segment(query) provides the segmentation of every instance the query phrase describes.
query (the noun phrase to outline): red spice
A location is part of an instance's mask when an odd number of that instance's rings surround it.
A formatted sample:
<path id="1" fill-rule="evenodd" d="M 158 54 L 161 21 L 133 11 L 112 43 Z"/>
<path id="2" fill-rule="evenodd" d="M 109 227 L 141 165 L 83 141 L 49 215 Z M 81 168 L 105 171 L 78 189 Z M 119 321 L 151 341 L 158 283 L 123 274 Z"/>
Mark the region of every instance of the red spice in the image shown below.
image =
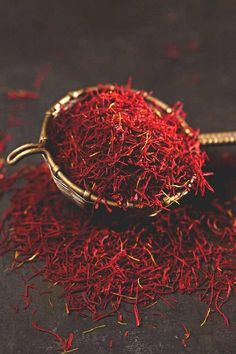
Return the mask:
<path id="1" fill-rule="evenodd" d="M 228 319 L 221 309 L 235 288 L 236 280 L 235 260 L 236 238 L 236 224 L 232 209 L 236 201 L 222 205 L 215 201 L 206 207 L 206 200 L 202 209 L 196 205 L 178 207 L 167 213 L 160 213 L 157 219 L 145 226 L 141 224 L 128 225 L 126 230 L 118 231 L 109 227 L 100 227 L 94 224 L 77 208 L 70 205 L 59 192 L 51 181 L 46 165 L 42 164 L 31 168 L 23 168 L 7 180 L 0 182 L 0 186 L 10 187 L 15 179 L 22 177 L 25 183 L 13 191 L 10 205 L 2 217 L 0 224 L 2 238 L 0 242 L 0 253 L 13 252 L 13 267 L 19 270 L 27 263 L 34 264 L 29 281 L 32 285 L 31 277 L 41 276 L 46 280 L 63 287 L 65 302 L 70 310 L 84 316 L 90 312 L 93 319 L 97 320 L 114 314 L 119 311 L 122 303 L 127 303 L 132 306 L 137 326 L 141 323 L 140 309 L 158 301 L 163 301 L 170 306 L 175 306 L 166 296 L 176 292 L 192 294 L 197 293 L 200 300 L 206 303 L 211 310 L 219 313 L 228 325 Z"/>
<path id="2" fill-rule="evenodd" d="M 23 301 L 25 302 L 25 306 L 24 308 L 25 310 L 29 308 L 32 302 L 32 298 L 30 296 L 30 289 L 35 289 L 35 286 L 32 284 L 26 284 L 25 287 L 23 297 Z"/>
<path id="3" fill-rule="evenodd" d="M 123 323 L 123 314 L 122 313 L 118 311 L 117 314 L 117 322 L 119 323 Z"/>
<path id="4" fill-rule="evenodd" d="M 184 323 L 183 325 L 182 323 L 182 326 L 184 330 L 184 336 L 182 340 L 182 343 L 184 347 L 187 347 L 187 342 L 190 337 L 191 333 L 190 332 Z"/>
<path id="5" fill-rule="evenodd" d="M 136 325 L 137 327 L 140 326 L 141 322 L 140 313 L 139 313 L 137 304 L 134 304 L 134 313 Z"/>
<path id="6" fill-rule="evenodd" d="M 32 326 L 36 329 L 42 332 L 49 334 L 54 337 L 57 342 L 59 343 L 60 347 L 63 351 L 64 352 L 68 351 L 71 349 L 74 338 L 74 334 L 72 333 L 69 334 L 68 338 L 64 338 L 62 337 L 57 333 L 49 329 L 46 329 L 40 326 L 34 321 L 32 321 Z"/>
<path id="7" fill-rule="evenodd" d="M 127 330 L 124 332 L 124 336 L 127 337 L 128 337 L 129 333 Z"/>
<path id="8" fill-rule="evenodd" d="M 8 91 L 7 92 L 7 98 L 11 100 L 22 99 L 24 99 L 35 100 L 39 98 L 39 94 L 36 92 L 24 90 L 10 90 Z"/>
<path id="9" fill-rule="evenodd" d="M 167 195 L 172 196 L 179 192 L 180 188 L 185 188 L 195 174 L 196 182 L 193 187 L 196 192 L 200 189 L 203 194 L 206 187 L 210 188 L 204 177 L 202 169 L 206 159 L 206 154 L 201 152 L 198 140 L 198 132 L 191 128 L 191 136 L 185 134 L 178 116 L 185 117 L 181 103 L 177 101 L 171 113 L 164 113 L 160 118 L 145 100 L 145 93 L 141 91 L 136 92 L 129 87 L 116 86 L 113 92 L 105 86 L 100 85 L 98 90 L 91 94 L 87 94 L 83 101 L 78 101 L 66 109 L 62 108 L 58 117 L 52 121 L 49 131 L 50 148 L 57 163 L 72 181 L 83 188 L 92 192 L 100 198 L 105 197 L 117 202 L 125 209 L 127 201 L 139 204 L 140 207 L 158 208 L 163 206 L 163 198 Z"/>

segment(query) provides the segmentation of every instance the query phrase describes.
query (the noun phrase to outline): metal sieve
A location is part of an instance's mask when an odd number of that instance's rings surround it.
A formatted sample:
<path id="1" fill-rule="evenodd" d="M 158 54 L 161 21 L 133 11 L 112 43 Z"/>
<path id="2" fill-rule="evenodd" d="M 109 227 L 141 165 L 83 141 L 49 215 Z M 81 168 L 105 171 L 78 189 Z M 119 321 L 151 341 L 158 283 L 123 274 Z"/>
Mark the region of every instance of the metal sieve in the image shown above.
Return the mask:
<path id="1" fill-rule="evenodd" d="M 50 143 L 47 132 L 50 122 L 54 119 L 56 119 L 62 107 L 66 110 L 78 100 L 82 100 L 86 95 L 99 90 L 99 87 L 95 86 L 72 91 L 62 98 L 48 110 L 45 114 L 38 143 L 31 143 L 23 145 L 17 148 L 10 153 L 7 158 L 7 163 L 13 165 L 26 156 L 37 154 L 42 154 L 48 165 L 53 179 L 59 190 L 65 195 L 75 202 L 79 207 L 84 208 L 98 201 L 98 196 L 89 191 L 82 188 L 72 182 L 55 162 L 50 151 Z M 209 133 L 199 135 L 199 140 L 202 145 L 207 145 L 230 144 L 236 143 L 236 131 L 231 132 Z M 173 203 L 177 202 L 185 195 L 186 195 L 194 182 L 196 176 L 192 176 L 190 180 L 186 181 L 185 186 L 181 187 L 175 195 L 163 195 L 163 207 L 167 207 Z M 144 93 L 145 100 L 149 103 L 156 114 L 160 117 L 165 113 L 171 113 L 172 109 L 165 103 L 147 93 Z M 120 204 L 112 200 L 104 198 L 102 199 L 99 198 L 99 203 L 115 208 L 121 208 Z M 191 135 L 191 130 L 186 121 L 179 117 L 181 125 L 186 135 Z M 126 203 L 127 209 L 140 209 L 140 204 L 127 201 Z M 147 210 L 147 215 L 154 216 L 162 210 Z M 104 85 L 109 90 L 114 90 L 116 86 L 110 85 Z"/>

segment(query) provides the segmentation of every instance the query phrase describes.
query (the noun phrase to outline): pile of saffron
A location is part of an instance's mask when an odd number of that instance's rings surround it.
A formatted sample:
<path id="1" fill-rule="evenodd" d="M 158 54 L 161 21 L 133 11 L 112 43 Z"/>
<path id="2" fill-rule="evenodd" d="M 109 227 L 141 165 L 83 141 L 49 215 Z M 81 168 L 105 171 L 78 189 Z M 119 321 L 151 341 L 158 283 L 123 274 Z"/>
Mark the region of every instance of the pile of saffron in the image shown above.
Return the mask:
<path id="1" fill-rule="evenodd" d="M 47 166 L 43 164 L 22 168 L 12 175 L 1 180 L 1 191 L 12 192 L 9 206 L 2 216 L 0 223 L 1 237 L 0 254 L 12 253 L 12 268 L 19 271 L 24 267 L 30 268 L 32 273 L 27 280 L 30 281 L 36 276 L 62 288 L 66 314 L 74 312 L 83 316 L 91 316 L 94 321 L 122 312 L 122 304 L 127 303 L 132 307 L 137 327 L 141 324 L 141 308 L 149 306 L 157 301 L 163 301 L 168 304 L 168 295 L 175 293 L 197 294 L 200 300 L 207 304 L 206 314 L 203 323 L 215 312 L 219 313 L 228 325 L 228 319 L 222 309 L 236 285 L 236 221 L 233 211 L 236 203 L 235 199 L 223 205 L 215 200 L 201 208 L 195 205 L 180 206 L 168 212 L 159 214 L 158 218 L 147 224 L 130 224 L 122 231 L 110 226 L 99 226 L 63 197 L 51 180 Z M 20 178 L 25 182 L 19 186 L 14 186 L 14 181 Z"/>
<path id="2" fill-rule="evenodd" d="M 170 295 L 177 293 L 194 295 L 207 305 L 201 326 L 215 313 L 220 314 L 227 326 L 230 322 L 222 309 L 236 287 L 236 220 L 235 216 L 236 198 L 224 203 L 216 199 L 204 199 L 201 204 L 182 205 L 162 213 L 147 223 L 126 223 L 122 229 L 115 223 L 99 224 L 64 198 L 53 183 L 45 164 L 23 167 L 9 174 L 6 169 L 3 154 L 10 136 L 2 132 L 0 136 L 0 199 L 8 194 L 10 198 L 8 206 L 0 217 L 0 255 L 9 254 L 11 269 L 21 274 L 21 270 L 28 270 L 24 273 L 25 289 L 23 298 L 26 309 L 31 307 L 31 289 L 35 289 L 33 278 L 38 277 L 48 282 L 51 291 L 57 286 L 61 287 L 66 314 L 76 313 L 80 316 L 90 316 L 95 321 L 115 314 L 121 324 L 125 320 L 127 306 L 131 308 L 137 327 L 142 323 L 142 310 L 161 301 L 173 307 Z M 199 150 L 198 132 L 191 130 L 189 137 L 184 133 L 177 116 L 185 117 L 180 103 L 176 104 L 171 112 L 159 118 L 145 101 L 143 92 L 135 92 L 129 87 L 116 87 L 116 91 L 110 91 L 101 86 L 99 91 L 88 97 L 83 103 L 78 102 L 60 114 L 54 121 L 50 131 L 51 147 L 56 161 L 74 182 L 98 194 L 116 200 L 122 205 L 128 200 L 134 201 L 143 206 L 155 207 L 161 205 L 163 195 L 173 194 L 193 176 L 197 177 L 193 188 L 204 193 L 205 187 L 210 188 L 202 170 L 207 156 Z M 64 353 L 73 351 L 74 332 L 65 337 L 38 323 L 36 318 L 31 324 L 35 329 L 50 334 L 58 343 Z M 185 347 L 191 333 L 183 324 L 184 334 L 183 343 Z M 40 75 L 37 85 L 42 84 Z M 104 328 L 103 324 L 94 328 Z M 109 348 L 114 343 L 110 339 Z M 127 329 L 123 336 L 129 335 Z"/>
<path id="3" fill-rule="evenodd" d="M 200 145 L 198 139 L 198 132 L 193 129 L 189 129 L 190 134 L 186 134 L 180 121 L 179 117 L 185 118 L 181 103 L 177 102 L 169 113 L 157 114 L 153 107 L 145 98 L 148 93 L 141 91 L 135 91 L 128 86 L 117 86 L 112 90 L 101 84 L 95 91 L 88 93 L 81 99 L 73 103 L 68 107 L 62 107 L 58 116 L 50 122 L 49 133 L 50 148 L 56 162 L 69 179 L 77 185 L 98 196 L 98 204 L 101 198 L 113 200 L 125 209 L 128 201 L 138 204 L 140 208 L 146 207 L 157 209 L 163 206 L 163 198 L 167 196 L 174 196 L 182 188 L 188 189 L 189 182 L 195 177 L 194 190 L 204 192 L 206 188 L 211 188 L 204 177 L 203 168 L 206 158 L 206 154 L 200 151 Z"/>

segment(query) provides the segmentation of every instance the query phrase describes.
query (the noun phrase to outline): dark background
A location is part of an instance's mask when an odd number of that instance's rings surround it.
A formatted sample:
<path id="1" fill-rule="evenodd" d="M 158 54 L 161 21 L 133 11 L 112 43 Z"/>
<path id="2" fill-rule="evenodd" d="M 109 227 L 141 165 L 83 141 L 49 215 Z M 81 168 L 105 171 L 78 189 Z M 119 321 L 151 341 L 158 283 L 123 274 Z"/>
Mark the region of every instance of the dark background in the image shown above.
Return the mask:
<path id="1" fill-rule="evenodd" d="M 37 140 L 43 115 L 46 109 L 69 90 L 84 86 L 110 82 L 125 83 L 129 76 L 133 76 L 133 87 L 154 91 L 155 95 L 170 103 L 180 99 L 184 101 L 189 123 L 195 127 L 199 127 L 204 131 L 211 131 L 236 129 L 235 87 L 236 81 L 235 61 L 236 57 L 236 5 L 234 0 L 182 0 L 100 1 L 9 0 L 0 0 L 0 80 L 1 100 L 0 115 L 1 129 L 8 129 L 14 138 L 8 149 L 20 144 Z M 64 315 L 63 305 L 58 301 L 53 311 L 45 298 L 36 295 L 35 300 L 38 310 L 38 322 L 44 326 L 56 330 L 63 335 L 76 328 L 77 338 L 75 346 L 80 348 L 79 353 L 104 353 L 131 354 L 177 353 L 234 354 L 236 345 L 235 298 L 224 308 L 231 321 L 231 328 L 225 328 L 222 319 L 216 316 L 204 326 L 200 327 L 207 307 L 197 302 L 194 296 L 177 296 L 179 302 L 175 310 L 165 308 L 168 317 L 164 320 L 153 315 L 156 309 L 165 306 L 161 304 L 144 313 L 142 326 L 136 329 L 132 316 L 127 327 L 118 326 L 113 318 L 95 324 L 87 320 L 80 320 Z M 2 271 L 0 278 L 0 354 L 56 353 L 56 346 L 52 338 L 31 329 L 31 311 L 15 314 L 10 305 L 21 303 L 22 283 L 18 277 L 6 270 L 10 260 L 6 257 L 0 259 Z M 53 66 L 41 87 L 39 100 L 27 102 L 17 114 L 24 123 L 21 127 L 9 128 L 9 116 L 15 112 L 15 102 L 6 99 L 5 92 L 9 89 L 31 89 L 36 75 L 43 66 L 48 63 Z M 225 149 L 213 148 L 210 153 L 214 165 L 222 184 L 217 188 L 227 194 L 231 192 L 228 181 L 235 171 L 225 159 L 229 153 L 231 160 L 235 157 L 235 147 Z M 186 349 L 182 346 L 183 330 L 181 323 L 185 323 L 192 333 Z M 107 327 L 86 335 L 80 334 L 83 330 L 105 323 Z M 169 46 L 176 44 L 180 52 L 175 59 L 168 51 Z M 188 49 L 193 40 L 198 43 L 196 50 Z M 110 338 L 115 342 L 112 349 L 107 348 Z M 126 329 L 130 331 L 129 338 L 124 338 L 123 333 Z M 5 209 L 2 203 L 1 210 Z"/>

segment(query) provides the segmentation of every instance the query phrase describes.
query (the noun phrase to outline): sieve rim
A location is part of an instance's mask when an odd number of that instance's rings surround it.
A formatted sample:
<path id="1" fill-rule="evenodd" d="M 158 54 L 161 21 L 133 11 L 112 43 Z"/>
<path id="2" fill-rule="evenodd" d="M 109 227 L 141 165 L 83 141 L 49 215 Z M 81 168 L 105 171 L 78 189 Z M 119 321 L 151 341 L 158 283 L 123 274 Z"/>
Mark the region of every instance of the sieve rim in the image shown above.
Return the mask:
<path id="1" fill-rule="evenodd" d="M 69 189 L 73 192 L 78 194 L 81 199 L 81 203 L 96 203 L 96 202 L 112 207 L 122 207 L 125 203 L 118 203 L 111 199 L 104 198 L 100 198 L 95 194 L 87 190 L 80 187 L 69 179 L 66 175 L 56 163 L 50 151 L 48 150 L 47 145 L 51 141 L 48 137 L 47 130 L 51 120 L 57 117 L 62 107 L 64 108 L 74 101 L 75 101 L 83 97 L 83 95 L 99 90 L 100 86 L 92 86 L 76 90 L 70 91 L 46 111 L 42 124 L 39 143 L 47 152 L 44 157 L 50 169 L 54 182 L 59 181 L 64 185 L 65 189 Z M 176 202 L 189 192 L 189 190 L 192 186 L 196 177 L 193 174 L 191 180 L 187 181 L 183 187 L 173 196 L 167 195 L 163 196 L 163 207 L 167 207 Z M 143 94 L 146 101 L 153 105 L 156 114 L 170 113 L 172 112 L 172 108 L 162 101 L 144 91 Z M 186 135 L 191 135 L 191 128 L 182 117 L 179 116 L 180 123 Z M 125 206 L 128 208 L 144 209 L 140 204 L 127 201 Z M 114 90 L 115 86 L 111 84 L 101 85 L 110 90 Z M 149 213 L 149 216 L 155 216 L 161 209 L 159 209 Z"/>

